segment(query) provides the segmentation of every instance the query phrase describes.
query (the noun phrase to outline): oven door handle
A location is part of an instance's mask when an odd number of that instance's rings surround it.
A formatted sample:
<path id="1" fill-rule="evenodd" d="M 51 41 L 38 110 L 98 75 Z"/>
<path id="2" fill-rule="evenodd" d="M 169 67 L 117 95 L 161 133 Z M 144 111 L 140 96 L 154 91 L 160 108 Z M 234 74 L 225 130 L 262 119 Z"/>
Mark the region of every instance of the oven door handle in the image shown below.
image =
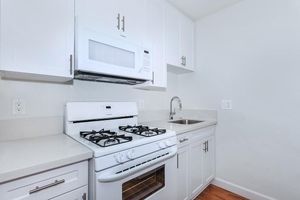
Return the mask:
<path id="1" fill-rule="evenodd" d="M 158 163 L 166 160 L 170 158 L 175 156 L 177 153 L 177 151 L 171 151 L 173 152 L 169 152 L 169 154 L 155 159 L 139 165 L 125 171 L 118 173 L 108 172 L 110 173 L 104 173 L 97 177 L 97 180 L 100 182 L 111 182 L 115 181 L 120 180 L 131 175 L 148 167 Z"/>

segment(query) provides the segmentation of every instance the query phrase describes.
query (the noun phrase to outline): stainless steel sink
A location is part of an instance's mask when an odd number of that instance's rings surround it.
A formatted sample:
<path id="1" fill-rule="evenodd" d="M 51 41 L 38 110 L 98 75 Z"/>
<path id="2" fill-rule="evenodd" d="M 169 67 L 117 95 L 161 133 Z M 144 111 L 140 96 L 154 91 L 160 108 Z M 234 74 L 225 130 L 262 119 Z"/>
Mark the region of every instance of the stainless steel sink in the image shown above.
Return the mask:
<path id="1" fill-rule="evenodd" d="M 177 124 L 188 125 L 200 123 L 204 122 L 205 121 L 196 120 L 183 119 L 179 120 L 169 121 L 169 123 L 173 123 Z"/>

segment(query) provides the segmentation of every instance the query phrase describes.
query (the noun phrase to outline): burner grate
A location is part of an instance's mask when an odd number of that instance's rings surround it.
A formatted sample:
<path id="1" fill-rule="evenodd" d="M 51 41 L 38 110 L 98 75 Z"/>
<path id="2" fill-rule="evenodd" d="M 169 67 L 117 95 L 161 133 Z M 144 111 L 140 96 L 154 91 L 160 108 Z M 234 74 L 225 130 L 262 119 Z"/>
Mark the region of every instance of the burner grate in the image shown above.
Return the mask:
<path id="1" fill-rule="evenodd" d="M 124 143 L 132 141 L 132 137 L 131 136 L 127 136 L 123 134 L 121 135 L 119 135 L 115 132 L 109 131 L 111 130 L 105 130 L 103 129 L 99 131 L 91 130 L 93 131 L 81 131 L 80 134 L 81 137 L 101 147 L 107 147 Z"/>
<path id="2" fill-rule="evenodd" d="M 166 133 L 166 129 L 150 128 L 147 126 L 137 125 L 139 126 L 133 126 L 127 125 L 129 126 L 120 126 L 119 129 L 126 132 L 135 134 L 140 135 L 146 137 L 151 137 L 159 135 Z"/>

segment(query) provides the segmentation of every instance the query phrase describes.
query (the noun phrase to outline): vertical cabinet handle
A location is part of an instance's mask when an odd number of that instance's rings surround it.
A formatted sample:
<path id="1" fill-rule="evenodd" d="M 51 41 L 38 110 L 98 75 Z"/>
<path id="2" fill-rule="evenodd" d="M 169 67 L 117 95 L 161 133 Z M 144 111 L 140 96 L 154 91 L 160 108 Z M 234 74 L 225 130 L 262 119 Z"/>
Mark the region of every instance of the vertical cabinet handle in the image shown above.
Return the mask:
<path id="1" fill-rule="evenodd" d="M 117 29 L 120 30 L 120 13 L 118 13 L 117 18 Z"/>
<path id="2" fill-rule="evenodd" d="M 205 153 L 208 152 L 209 148 L 208 150 L 208 141 L 206 141 L 202 144 L 204 144 L 204 149 L 203 149 Z"/>
<path id="3" fill-rule="evenodd" d="M 177 169 L 179 169 L 179 155 L 177 153 Z"/>
<path id="4" fill-rule="evenodd" d="M 183 61 L 180 63 L 184 66 L 186 66 L 186 56 L 182 56 L 181 59 Z"/>
<path id="5" fill-rule="evenodd" d="M 153 85 L 154 83 L 154 72 L 152 72 L 152 81 L 151 81 Z"/>
<path id="6" fill-rule="evenodd" d="M 122 31 L 125 32 L 125 16 L 123 16 L 122 21 Z"/>
<path id="7" fill-rule="evenodd" d="M 73 56 L 71 53 L 70 58 L 70 75 L 74 74 L 73 73 Z"/>
<path id="8" fill-rule="evenodd" d="M 82 200 L 87 200 L 87 196 L 85 192 L 82 196 Z"/>
<path id="9" fill-rule="evenodd" d="M 207 153 L 209 150 L 209 145 L 208 141 L 206 141 L 207 145 Z"/>

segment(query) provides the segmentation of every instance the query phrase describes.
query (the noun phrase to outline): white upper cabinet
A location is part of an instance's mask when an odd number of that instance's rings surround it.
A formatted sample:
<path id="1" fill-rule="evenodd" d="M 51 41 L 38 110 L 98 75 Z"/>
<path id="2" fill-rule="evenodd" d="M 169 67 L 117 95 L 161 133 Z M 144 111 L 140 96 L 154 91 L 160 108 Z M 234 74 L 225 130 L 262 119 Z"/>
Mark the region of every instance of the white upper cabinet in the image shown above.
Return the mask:
<path id="1" fill-rule="evenodd" d="M 166 42 L 166 62 L 171 65 L 178 66 L 180 63 L 180 53 L 181 55 L 180 43 L 181 39 L 180 38 L 180 16 L 181 16 L 179 11 L 170 5 L 166 5 L 165 19 L 166 23 L 165 44 Z"/>
<path id="2" fill-rule="evenodd" d="M 118 0 L 112 0 L 108 1 L 100 0 L 76 0 L 76 27 L 78 30 L 85 29 L 102 33 L 117 37 L 120 36 L 121 24 L 121 6 Z"/>
<path id="3" fill-rule="evenodd" d="M 130 41 L 139 45 L 141 45 L 141 43 L 144 37 L 144 25 L 145 21 L 144 16 L 145 1 L 143 0 L 119 0 L 120 3 L 122 8 L 121 13 L 121 36 L 122 34 L 124 38 L 125 37 Z"/>
<path id="4" fill-rule="evenodd" d="M 165 90 L 167 86 L 167 69 L 165 61 L 164 52 L 164 27 L 165 23 L 164 18 L 164 8 L 165 4 L 159 0 L 145 0 L 144 19 L 144 33 L 143 46 L 149 49 L 151 53 L 152 76 L 152 80 L 142 85 L 136 87 L 140 89 L 157 90 Z"/>
<path id="5" fill-rule="evenodd" d="M 73 63 L 74 41 L 74 0 L 10 0 L 1 0 L 1 9 L 0 16 L 1 20 L 0 31 L 0 69 L 3 77 L 10 78 L 50 81 L 66 81 L 73 78 Z"/>
<path id="6" fill-rule="evenodd" d="M 165 17 L 166 23 L 165 46 L 166 44 L 166 62 L 168 65 L 168 70 L 175 73 L 183 73 L 190 72 L 194 70 L 194 41 L 195 43 L 194 34 L 194 22 L 190 19 L 184 15 L 171 5 L 166 5 L 166 12 Z"/>
<path id="7" fill-rule="evenodd" d="M 181 19 L 181 52 L 181 64 L 182 66 L 187 68 L 193 70 L 194 66 L 194 51 L 195 49 L 194 44 L 195 40 L 194 33 L 194 26 L 195 26 L 193 21 L 187 17 L 183 15 L 180 16 L 182 16 Z"/>
<path id="8" fill-rule="evenodd" d="M 144 30 L 140 27 L 143 27 L 143 15 L 144 1 L 136 0 L 112 0 L 108 1 L 104 0 L 76 0 L 76 28 L 79 34 L 83 31 L 93 31 L 100 34 L 114 38 L 117 38 L 127 40 L 138 45 L 140 45 L 142 41 Z"/>

